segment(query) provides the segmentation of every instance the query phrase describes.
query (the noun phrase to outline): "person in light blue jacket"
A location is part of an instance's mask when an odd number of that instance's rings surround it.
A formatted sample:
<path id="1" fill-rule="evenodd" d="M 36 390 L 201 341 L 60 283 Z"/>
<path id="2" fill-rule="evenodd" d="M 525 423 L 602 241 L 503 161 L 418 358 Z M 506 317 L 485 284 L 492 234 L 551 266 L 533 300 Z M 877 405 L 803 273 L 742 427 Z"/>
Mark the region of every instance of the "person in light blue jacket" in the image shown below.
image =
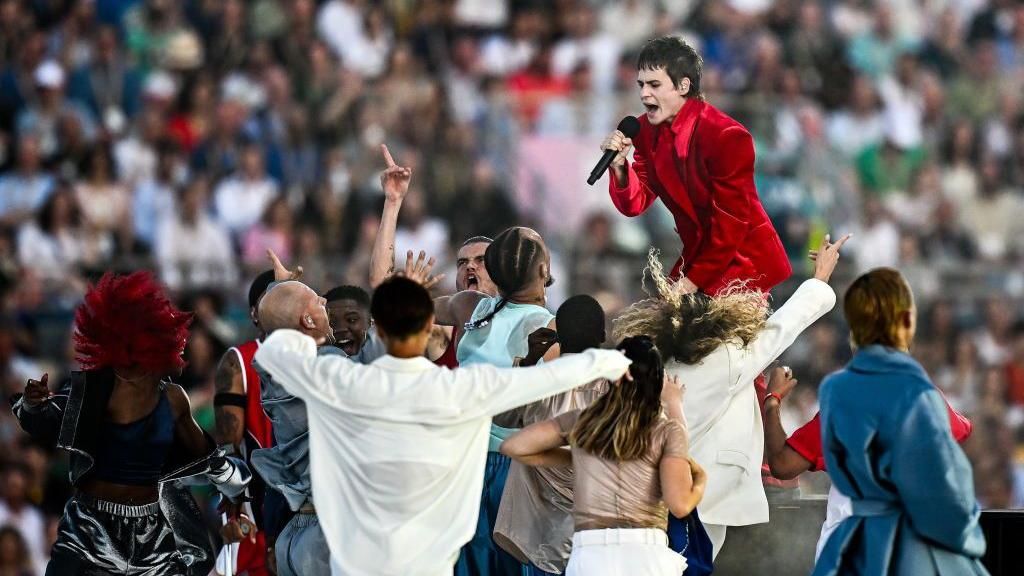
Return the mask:
<path id="1" fill-rule="evenodd" d="M 980 560 L 985 551 L 985 540 L 979 522 L 980 510 L 975 498 L 971 466 L 951 434 L 948 414 L 941 396 L 919 363 L 908 353 L 914 336 L 916 311 L 910 286 L 898 271 L 880 267 L 857 278 L 844 297 L 844 310 L 856 354 L 845 368 L 827 377 L 821 385 L 820 398 L 823 448 L 828 472 L 835 487 L 852 500 L 852 516 L 843 521 L 829 538 L 814 569 L 813 576 L 864 575 L 922 576 L 935 575 L 988 575 Z"/>

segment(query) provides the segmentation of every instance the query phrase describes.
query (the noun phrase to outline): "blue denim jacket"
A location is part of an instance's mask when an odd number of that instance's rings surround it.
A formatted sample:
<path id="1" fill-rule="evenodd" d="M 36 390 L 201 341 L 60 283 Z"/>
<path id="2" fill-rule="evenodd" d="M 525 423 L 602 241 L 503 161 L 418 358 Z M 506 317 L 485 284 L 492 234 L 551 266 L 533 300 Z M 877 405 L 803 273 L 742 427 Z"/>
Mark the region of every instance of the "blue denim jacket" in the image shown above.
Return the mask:
<path id="1" fill-rule="evenodd" d="M 307 500 L 312 501 L 311 479 L 309 469 L 308 420 L 304 402 L 290 394 L 256 363 L 255 367 L 260 378 L 263 409 L 272 423 L 275 445 L 270 448 L 254 450 L 251 456 L 251 462 L 267 485 L 274 488 L 284 496 L 293 511 L 297 511 Z M 354 362 L 368 364 L 385 353 L 382 344 L 371 331 L 361 352 L 351 358 Z M 326 345 L 318 348 L 318 355 L 344 355 L 344 351 L 334 346 Z"/>

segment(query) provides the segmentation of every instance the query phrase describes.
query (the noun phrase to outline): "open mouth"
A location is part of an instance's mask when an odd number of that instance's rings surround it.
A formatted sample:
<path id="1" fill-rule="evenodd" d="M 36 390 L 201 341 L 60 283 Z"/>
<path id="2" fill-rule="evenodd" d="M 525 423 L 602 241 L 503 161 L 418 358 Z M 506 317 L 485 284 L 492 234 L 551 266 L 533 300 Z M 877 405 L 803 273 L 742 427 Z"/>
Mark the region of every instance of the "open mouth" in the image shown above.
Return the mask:
<path id="1" fill-rule="evenodd" d="M 656 114 L 660 107 L 655 104 L 650 104 L 644 103 L 645 110 L 648 115 L 652 115 Z"/>
<path id="2" fill-rule="evenodd" d="M 359 352 L 353 339 L 349 338 L 347 339 L 338 339 L 336 344 L 340 348 L 348 355 L 351 356 Z"/>
<path id="3" fill-rule="evenodd" d="M 466 282 L 466 288 L 469 290 L 477 290 L 479 287 L 479 281 L 478 277 L 474 274 L 471 273 L 467 275 Z"/>

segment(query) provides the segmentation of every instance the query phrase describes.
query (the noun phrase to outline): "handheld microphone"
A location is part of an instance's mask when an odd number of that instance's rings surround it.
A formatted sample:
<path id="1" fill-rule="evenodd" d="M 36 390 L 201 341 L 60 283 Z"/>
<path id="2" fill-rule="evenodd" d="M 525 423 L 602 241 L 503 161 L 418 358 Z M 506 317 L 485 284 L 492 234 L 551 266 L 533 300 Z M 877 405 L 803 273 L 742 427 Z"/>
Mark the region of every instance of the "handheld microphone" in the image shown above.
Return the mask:
<path id="1" fill-rule="evenodd" d="M 615 150 L 605 150 L 603 155 L 590 174 L 587 183 L 592 186 L 606 171 L 617 154 Z M 617 130 L 623 133 L 626 137 L 631 139 L 636 136 L 640 128 L 640 124 L 637 118 L 633 116 L 626 116 L 618 123 Z"/>

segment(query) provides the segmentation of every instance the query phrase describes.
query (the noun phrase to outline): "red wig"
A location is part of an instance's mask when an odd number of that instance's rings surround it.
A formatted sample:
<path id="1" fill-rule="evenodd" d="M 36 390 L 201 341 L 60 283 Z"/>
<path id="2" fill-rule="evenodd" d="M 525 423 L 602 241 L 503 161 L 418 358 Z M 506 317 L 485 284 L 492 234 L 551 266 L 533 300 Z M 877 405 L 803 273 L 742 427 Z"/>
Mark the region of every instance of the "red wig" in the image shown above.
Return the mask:
<path id="1" fill-rule="evenodd" d="M 150 373 L 162 376 L 176 372 L 184 366 L 183 355 L 193 315 L 178 310 L 165 294 L 161 286 L 149 272 L 137 272 L 127 275 L 117 275 L 108 272 L 89 291 L 76 311 L 74 341 L 76 359 L 85 370 L 138 367 Z"/>

